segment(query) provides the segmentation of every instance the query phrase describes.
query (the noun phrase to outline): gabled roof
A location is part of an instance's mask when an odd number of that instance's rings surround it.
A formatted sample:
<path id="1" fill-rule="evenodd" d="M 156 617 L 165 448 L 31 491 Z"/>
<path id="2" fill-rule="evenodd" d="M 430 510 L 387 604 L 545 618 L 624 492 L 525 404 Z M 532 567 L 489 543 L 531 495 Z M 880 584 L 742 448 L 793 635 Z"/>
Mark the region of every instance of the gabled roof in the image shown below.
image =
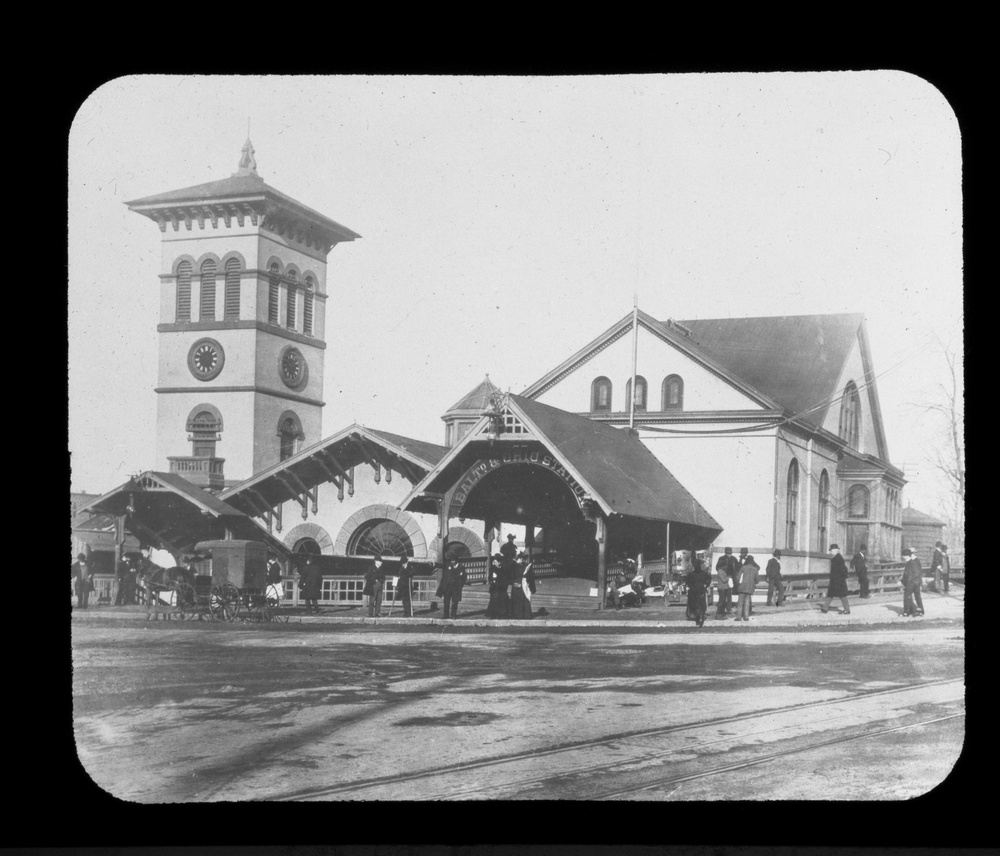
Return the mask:
<path id="1" fill-rule="evenodd" d="M 905 525 L 925 525 L 939 527 L 945 527 L 947 524 L 935 518 L 930 515 L 908 506 L 902 510 L 902 523 Z"/>
<path id="2" fill-rule="evenodd" d="M 722 527 L 693 496 L 637 437 L 624 430 L 520 396 L 511 395 L 511 399 L 560 454 L 577 469 L 596 493 L 614 512 L 629 516 L 683 523 L 722 531 Z"/>
<path id="3" fill-rule="evenodd" d="M 531 432 L 516 439 L 533 438 L 546 447 L 557 461 L 575 478 L 606 515 L 620 514 L 631 517 L 679 523 L 697 527 L 712 537 L 723 529 L 720 525 L 660 462 L 638 438 L 620 429 L 513 394 L 507 398 L 510 414 L 521 420 Z M 442 494 L 448 491 L 480 454 L 496 454 L 479 430 L 489 421 L 483 416 L 460 442 L 455 445 L 399 505 L 402 509 L 425 510 L 424 494 Z M 481 450 L 469 448 L 474 444 L 481 446 Z"/>
<path id="4" fill-rule="evenodd" d="M 246 514 L 210 493 L 189 482 L 178 474 L 153 471 L 145 471 L 79 509 L 107 515 L 126 515 L 126 529 L 142 541 L 180 553 L 199 541 L 222 537 L 228 532 L 238 538 L 262 541 L 283 552 L 287 549 L 274 539 Z"/>
<path id="5" fill-rule="evenodd" d="M 778 403 L 789 413 L 802 415 L 802 419 L 818 427 L 823 424 L 830 406 L 840 392 L 837 385 L 846 362 L 857 340 L 864 317 L 861 313 L 685 320 L 677 322 L 689 331 L 691 341 L 744 381 Z"/>
<path id="6" fill-rule="evenodd" d="M 266 516 L 279 506 L 290 500 L 304 501 L 305 491 L 311 491 L 319 485 L 328 482 L 343 485 L 343 473 L 358 465 L 376 463 L 401 473 L 412 481 L 419 481 L 447 452 L 446 447 L 366 427 L 355 423 L 323 439 L 292 456 L 261 471 L 220 493 L 220 498 L 253 516 Z"/>
<path id="7" fill-rule="evenodd" d="M 748 383 L 706 350 L 695 343 L 680 329 L 669 323 L 661 322 L 639 309 L 637 313 L 639 326 L 678 350 L 765 409 L 781 409 L 779 404 L 772 398 Z M 632 313 L 628 313 L 581 349 L 524 390 L 522 396 L 534 398 L 548 390 L 612 343 L 626 335 L 633 329 Z"/>
<path id="8" fill-rule="evenodd" d="M 484 380 L 471 390 L 450 408 L 446 411 L 446 415 L 459 411 L 473 411 L 480 415 L 489 405 L 491 396 L 502 391 L 489 379 L 488 373 Z"/>

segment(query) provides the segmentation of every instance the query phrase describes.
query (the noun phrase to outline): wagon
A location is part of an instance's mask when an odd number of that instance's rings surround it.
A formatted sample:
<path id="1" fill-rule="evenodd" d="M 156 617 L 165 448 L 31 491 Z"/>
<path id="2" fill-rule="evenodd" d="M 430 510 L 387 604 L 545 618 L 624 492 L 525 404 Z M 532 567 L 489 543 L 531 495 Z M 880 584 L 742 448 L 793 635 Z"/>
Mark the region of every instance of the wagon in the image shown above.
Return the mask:
<path id="1" fill-rule="evenodd" d="M 220 540 L 200 542 L 195 547 L 190 569 L 176 568 L 153 575 L 147 583 L 151 615 L 165 609 L 183 618 L 196 616 L 200 619 L 206 616 L 232 622 L 239 618 L 271 622 L 279 619 L 278 608 L 282 595 L 280 584 L 269 584 L 267 577 L 267 546 L 256 541 Z"/>

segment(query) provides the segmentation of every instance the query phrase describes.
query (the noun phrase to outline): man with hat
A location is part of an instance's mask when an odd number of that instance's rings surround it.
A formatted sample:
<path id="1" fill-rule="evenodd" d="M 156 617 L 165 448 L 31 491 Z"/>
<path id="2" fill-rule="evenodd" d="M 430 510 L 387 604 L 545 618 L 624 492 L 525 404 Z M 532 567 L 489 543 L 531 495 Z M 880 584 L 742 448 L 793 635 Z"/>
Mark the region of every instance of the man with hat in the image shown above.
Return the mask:
<path id="1" fill-rule="evenodd" d="M 409 563 L 409 556 L 404 554 L 401 558 L 396 585 L 396 591 L 400 594 L 404 617 L 413 617 L 412 598 L 412 586 L 414 573 Z"/>
<path id="2" fill-rule="evenodd" d="M 830 573 L 827 594 L 821 606 L 821 610 L 824 614 L 828 612 L 832 598 L 839 597 L 843 605 L 842 614 L 850 614 L 850 606 L 847 598 L 848 594 L 848 572 L 846 563 L 840 552 L 839 545 L 835 543 L 830 545 L 829 551 L 831 555 Z"/>
<path id="3" fill-rule="evenodd" d="M 948 564 L 947 550 L 947 546 L 940 541 L 935 542 L 935 549 L 932 558 L 931 564 L 934 580 L 934 591 L 948 593 L 949 589 L 949 584 L 950 568 Z"/>
<path id="4" fill-rule="evenodd" d="M 457 559 L 452 558 L 448 563 L 443 573 L 442 578 L 435 595 L 443 598 L 444 618 L 457 618 L 457 608 L 462 596 L 462 590 L 466 581 L 466 575 L 464 570 Z"/>
<path id="5" fill-rule="evenodd" d="M 300 572 L 299 587 L 301 595 L 306 602 L 306 612 L 319 614 L 320 610 L 318 601 L 321 594 L 322 582 L 322 574 L 318 564 L 311 555 L 307 554 Z"/>
<path id="6" fill-rule="evenodd" d="M 732 592 L 739 565 L 738 559 L 732 555 L 732 547 L 726 547 L 723 554 L 718 560 L 715 568 L 716 574 L 716 582 L 719 594 L 719 601 L 717 606 L 716 619 L 722 619 L 732 612 Z"/>
<path id="7" fill-rule="evenodd" d="M 861 544 L 851 561 L 850 568 L 856 572 L 859 580 L 860 592 L 860 597 L 864 599 L 870 598 L 870 587 L 868 575 L 866 552 L 867 548 L 865 544 Z"/>
<path id="8" fill-rule="evenodd" d="M 364 582 L 363 595 L 368 597 L 369 617 L 376 617 L 380 615 L 384 591 L 386 572 L 383 568 L 382 555 L 375 555 L 373 565 L 364 573 Z"/>
<path id="9" fill-rule="evenodd" d="M 518 552 L 516 547 L 514 534 L 508 534 L 506 543 L 500 547 L 500 552 L 504 559 L 511 563 L 515 561 Z"/>
<path id="10" fill-rule="evenodd" d="M 780 561 L 781 555 L 781 550 L 777 548 L 773 550 L 772 558 L 768 562 L 766 568 L 766 576 L 768 584 L 767 604 L 770 605 L 774 596 L 775 606 L 783 606 L 784 602 L 784 588 Z"/>
<path id="11" fill-rule="evenodd" d="M 748 553 L 742 559 L 737 584 L 739 600 L 739 607 L 736 620 L 748 621 L 751 614 L 751 600 L 757 584 L 759 568 L 753 556 Z"/>
<path id="12" fill-rule="evenodd" d="M 86 556 L 82 551 L 77 555 L 77 560 L 71 566 L 71 576 L 74 580 L 74 585 L 76 593 L 78 608 L 83 609 L 88 608 L 89 594 L 93 587 L 93 583 L 91 579 L 91 569 Z"/>
<path id="13" fill-rule="evenodd" d="M 915 616 L 924 614 L 921 594 L 922 568 L 918 558 L 913 554 L 911 548 L 903 548 L 902 557 L 905 564 L 902 578 L 904 595 L 903 616 Z"/>

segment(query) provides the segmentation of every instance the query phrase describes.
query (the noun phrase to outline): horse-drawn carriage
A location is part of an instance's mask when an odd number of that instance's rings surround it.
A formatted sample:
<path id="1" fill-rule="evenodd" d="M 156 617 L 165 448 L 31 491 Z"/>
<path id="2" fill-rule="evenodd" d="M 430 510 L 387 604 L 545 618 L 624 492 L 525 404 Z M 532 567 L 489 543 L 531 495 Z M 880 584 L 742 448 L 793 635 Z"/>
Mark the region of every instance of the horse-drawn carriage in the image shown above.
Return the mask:
<path id="1" fill-rule="evenodd" d="M 280 581 L 268 580 L 268 557 L 266 544 L 254 541 L 218 540 L 197 543 L 188 566 L 154 571 L 146 581 L 148 617 L 158 617 L 160 611 L 183 618 L 208 616 L 230 622 L 242 617 L 262 621 L 279 620 L 278 608 L 282 595 Z"/>

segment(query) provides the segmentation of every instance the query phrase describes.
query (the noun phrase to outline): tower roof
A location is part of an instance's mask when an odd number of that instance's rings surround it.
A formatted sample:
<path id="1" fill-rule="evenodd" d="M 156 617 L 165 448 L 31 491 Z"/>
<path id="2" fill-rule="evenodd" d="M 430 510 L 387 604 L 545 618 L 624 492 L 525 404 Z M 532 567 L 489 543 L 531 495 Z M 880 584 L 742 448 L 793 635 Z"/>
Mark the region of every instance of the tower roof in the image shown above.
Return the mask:
<path id="1" fill-rule="evenodd" d="M 243 147 L 237 172 L 227 178 L 132 200 L 125 203 L 130 209 L 157 222 L 163 232 L 168 222 L 173 222 L 175 230 L 179 222 L 197 219 L 238 216 L 241 222 L 244 215 L 250 215 L 256 225 L 257 217 L 264 217 L 264 225 L 273 224 L 283 229 L 301 233 L 330 246 L 343 241 L 352 241 L 362 236 L 265 183 L 257 173 L 253 147 L 249 137 Z"/>
<path id="2" fill-rule="evenodd" d="M 487 374 L 482 381 L 445 412 L 447 416 L 456 412 L 473 412 L 479 415 L 489 406 L 491 396 L 502 391 L 492 382 Z"/>

